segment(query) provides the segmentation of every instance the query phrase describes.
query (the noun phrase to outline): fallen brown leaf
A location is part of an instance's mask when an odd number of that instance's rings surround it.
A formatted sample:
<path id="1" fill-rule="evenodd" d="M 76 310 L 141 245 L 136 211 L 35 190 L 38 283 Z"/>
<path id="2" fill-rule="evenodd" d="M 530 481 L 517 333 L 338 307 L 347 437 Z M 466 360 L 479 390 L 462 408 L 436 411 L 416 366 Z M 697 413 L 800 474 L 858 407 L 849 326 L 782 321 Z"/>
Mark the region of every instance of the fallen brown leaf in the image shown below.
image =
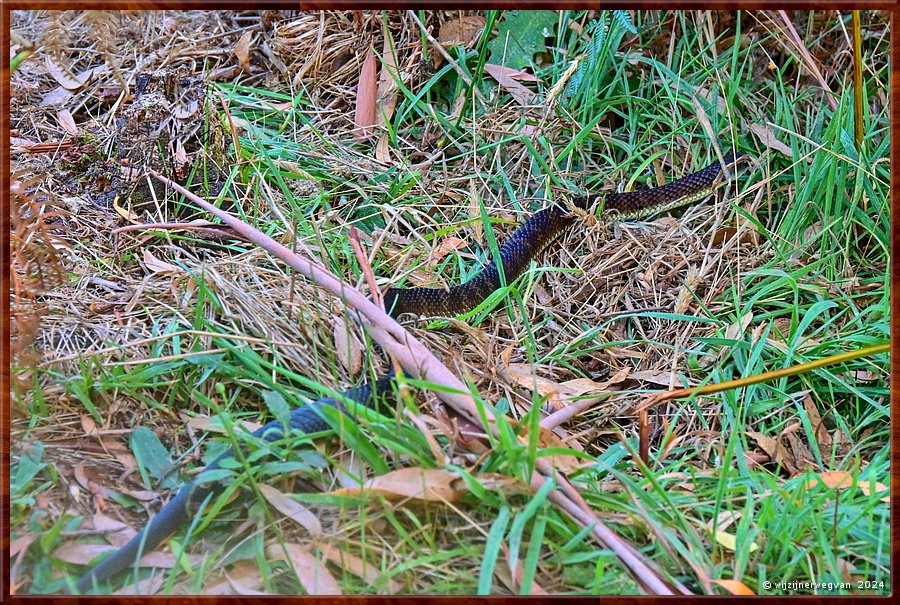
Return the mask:
<path id="1" fill-rule="evenodd" d="M 150 502 L 158 499 L 162 496 L 160 492 L 151 490 L 139 490 L 121 489 L 120 492 L 133 498 L 143 502 Z"/>
<path id="2" fill-rule="evenodd" d="M 211 596 L 225 596 L 239 594 L 244 594 L 241 590 L 258 591 L 264 584 L 258 567 L 253 561 L 243 560 L 235 563 L 228 571 L 211 583 L 202 588 L 201 594 Z"/>
<path id="3" fill-rule="evenodd" d="M 102 499 L 108 498 L 108 491 L 102 485 L 88 477 L 86 463 L 82 461 L 75 465 L 74 470 L 74 477 L 78 483 L 92 494 Z"/>
<path id="4" fill-rule="evenodd" d="M 10 542 L 9 547 L 9 554 L 11 558 L 24 551 L 39 537 L 35 534 L 27 533 Z"/>
<path id="5" fill-rule="evenodd" d="M 446 256 L 452 252 L 466 247 L 468 244 L 466 240 L 458 237 L 451 236 L 444 238 L 438 246 L 431 251 L 431 263 L 438 263 Z"/>
<path id="6" fill-rule="evenodd" d="M 845 471 L 827 471 L 814 476 L 807 483 L 807 488 L 811 489 L 821 482 L 830 489 L 840 490 L 853 487 L 854 476 L 850 473 Z M 861 479 L 857 481 L 858 488 L 868 497 L 871 493 L 872 488 L 870 481 L 866 479 Z M 875 494 L 889 491 L 889 487 L 879 482 L 875 482 Z M 884 502 L 890 502 L 890 496 L 889 494 L 880 499 Z"/>
<path id="7" fill-rule="evenodd" d="M 292 543 L 272 543 L 266 546 L 266 553 L 269 558 L 275 560 L 284 560 L 292 566 L 303 587 L 309 595 L 342 595 L 340 587 L 325 565 L 298 544 Z"/>
<path id="8" fill-rule="evenodd" d="M 485 64 L 484 71 L 493 78 L 519 103 L 523 105 L 529 105 L 533 103 L 537 97 L 538 94 L 521 84 L 516 80 L 535 81 L 538 79 L 530 74 L 499 65 L 491 64 Z"/>
<path id="9" fill-rule="evenodd" d="M 262 590 L 265 585 L 258 566 L 248 561 L 239 561 L 233 566 L 225 576 L 233 593 L 243 596 L 269 596 Z"/>
<path id="10" fill-rule="evenodd" d="M 772 460 L 779 464 L 792 475 L 796 472 L 796 468 L 790 459 L 788 459 L 786 449 L 782 446 L 780 438 L 776 439 L 755 431 L 746 431 L 746 435 L 753 438 L 767 455 Z"/>
<path id="11" fill-rule="evenodd" d="M 775 131 L 769 125 L 758 123 L 751 123 L 748 128 L 756 137 L 762 145 L 780 153 L 790 159 L 793 159 L 793 153 L 791 148 L 777 139 Z"/>
<path id="12" fill-rule="evenodd" d="M 119 596 L 132 595 L 154 595 L 163 587 L 166 578 L 164 574 L 155 574 L 155 575 L 125 586 L 111 594 Z"/>
<path id="13" fill-rule="evenodd" d="M 92 516 L 93 526 L 95 530 L 104 532 L 104 537 L 110 545 L 117 547 L 121 547 L 131 539 L 137 532 L 123 522 L 100 513 L 97 513 Z"/>
<path id="14" fill-rule="evenodd" d="M 454 501 L 460 497 L 463 492 L 453 487 L 459 478 L 452 472 L 442 469 L 424 469 L 415 467 L 397 470 L 367 481 L 362 487 L 342 488 L 331 492 L 336 495 L 358 496 L 372 494 L 379 494 L 390 500 L 412 499 L 435 502 Z"/>
<path id="15" fill-rule="evenodd" d="M 212 418 L 203 416 L 196 416 L 190 417 L 186 415 L 179 415 L 187 424 L 190 429 L 219 434 L 227 432 L 217 416 Z M 235 430 L 244 430 L 250 433 L 264 426 L 260 423 L 246 421 L 239 421 L 235 423 Z"/>
<path id="16" fill-rule="evenodd" d="M 49 73 L 62 87 L 70 91 L 78 90 L 86 83 L 86 79 L 79 79 L 61 59 L 51 54 L 45 54 L 45 64 Z"/>
<path id="17" fill-rule="evenodd" d="M 730 593 L 734 595 L 755 595 L 756 593 L 744 583 L 740 581 L 731 579 L 710 579 L 711 582 L 722 587 Z"/>
<path id="18" fill-rule="evenodd" d="M 56 117 L 61 126 L 70 136 L 78 136 L 78 128 L 71 113 L 68 109 L 63 108 L 58 111 Z"/>
<path id="19" fill-rule="evenodd" d="M 851 487 L 853 482 L 853 477 L 850 473 L 843 471 L 826 471 L 815 476 L 807 482 L 807 488 L 815 487 L 820 481 L 829 488 L 834 489 L 842 489 Z"/>
<path id="20" fill-rule="evenodd" d="M 871 493 L 871 485 L 869 481 L 865 479 L 861 479 L 858 483 L 859 489 L 868 497 Z M 876 494 L 890 491 L 889 487 L 879 482 L 875 482 L 875 492 Z M 883 502 L 890 502 L 890 494 L 888 494 L 879 499 Z"/>
<path id="21" fill-rule="evenodd" d="M 143 262 L 146 268 L 153 274 L 178 273 L 183 273 L 183 268 L 161 260 L 157 258 L 148 250 L 144 250 L 143 258 Z"/>
<path id="22" fill-rule="evenodd" d="M 445 21 L 441 26 L 438 35 L 438 39 L 445 48 L 451 48 L 457 46 L 469 46 L 475 42 L 483 29 L 485 24 L 485 17 L 478 15 L 471 15 Z"/>
<path id="23" fill-rule="evenodd" d="M 562 388 L 560 384 L 552 380 L 536 375 L 532 365 L 524 363 L 510 363 L 507 368 L 509 374 L 519 386 L 532 391 L 536 390 L 539 395 L 547 400 L 554 408 L 558 410 L 565 406 L 560 395 Z"/>
<path id="24" fill-rule="evenodd" d="M 814 432 L 816 442 L 821 446 L 830 447 L 832 444 L 832 439 L 823 423 L 817 407 L 811 396 L 806 395 L 803 400 L 803 404 L 809 420 Z"/>
<path id="25" fill-rule="evenodd" d="M 354 122 L 355 126 L 355 140 L 363 140 L 369 137 L 374 130 L 377 91 L 376 67 L 374 50 L 370 47 L 363 62 L 360 72 L 358 84 Z"/>
<path id="26" fill-rule="evenodd" d="M 90 436 L 98 434 L 98 429 L 96 423 L 91 415 L 87 414 L 80 414 L 81 428 L 85 434 Z"/>
<path id="27" fill-rule="evenodd" d="M 54 551 L 53 556 L 67 563 L 85 565 L 101 554 L 118 549 L 111 545 L 80 543 L 70 543 L 59 547 Z M 139 567 L 154 567 L 164 569 L 172 569 L 176 563 L 175 556 L 170 553 L 156 551 L 145 555 L 138 562 Z M 187 555 L 190 565 L 197 565 L 202 562 L 202 557 L 198 555 Z"/>
<path id="28" fill-rule="evenodd" d="M 724 338 L 731 340 L 741 340 L 744 333 L 754 318 L 754 314 L 752 312 L 748 312 L 740 317 L 737 322 L 730 324 L 725 331 Z"/>
<path id="29" fill-rule="evenodd" d="M 245 73 L 250 73 L 250 44 L 254 33 L 248 29 L 241 37 L 234 47 L 234 53 L 238 61 L 240 67 Z"/>
<path id="30" fill-rule="evenodd" d="M 574 472 L 587 465 L 591 464 L 589 461 L 583 460 L 572 455 L 556 454 L 549 457 L 554 468 L 567 474 Z M 564 448 L 571 449 L 571 447 L 551 431 L 541 428 L 539 435 L 539 443 L 542 448 Z"/>
<path id="31" fill-rule="evenodd" d="M 652 383 L 666 387 L 669 387 L 672 380 L 672 372 L 669 370 L 642 370 L 633 372 L 628 375 L 629 379 Z M 676 377 L 675 384 L 676 386 L 680 386 L 680 382 Z"/>
<path id="32" fill-rule="evenodd" d="M 332 319 L 333 323 L 333 333 L 336 356 L 342 367 L 347 371 L 348 375 L 353 376 L 358 375 L 362 364 L 363 353 L 361 344 L 354 334 L 351 332 L 347 324 L 340 315 L 335 314 Z"/>
<path id="33" fill-rule="evenodd" d="M 113 209 L 121 216 L 130 223 L 135 224 L 140 224 L 139 217 L 135 213 L 128 209 L 123 208 L 119 203 L 119 198 L 117 195 L 113 201 Z"/>
<path id="34" fill-rule="evenodd" d="M 384 132 L 379 138 L 375 148 L 375 159 L 382 164 L 389 165 L 391 162 L 390 149 L 391 149 L 389 133 Z"/>
<path id="35" fill-rule="evenodd" d="M 313 537 L 322 534 L 322 527 L 320 521 L 314 514 L 301 504 L 287 495 L 275 488 L 262 483 L 257 486 L 266 499 L 274 508 L 306 529 Z"/>
<path id="36" fill-rule="evenodd" d="M 315 545 L 326 559 L 345 570 L 362 579 L 370 586 L 376 582 L 381 574 L 377 566 L 366 562 L 357 556 L 325 543 L 316 541 Z M 397 594 L 400 589 L 400 585 L 392 580 L 388 579 L 387 583 L 389 594 Z"/>
<path id="37" fill-rule="evenodd" d="M 385 28 L 384 33 L 384 43 L 381 56 L 383 63 L 379 75 L 376 96 L 377 106 L 374 118 L 376 127 L 384 127 L 393 116 L 397 101 L 397 93 L 399 86 L 395 78 L 399 79 L 400 75 L 397 64 L 396 49 L 390 29 Z"/>

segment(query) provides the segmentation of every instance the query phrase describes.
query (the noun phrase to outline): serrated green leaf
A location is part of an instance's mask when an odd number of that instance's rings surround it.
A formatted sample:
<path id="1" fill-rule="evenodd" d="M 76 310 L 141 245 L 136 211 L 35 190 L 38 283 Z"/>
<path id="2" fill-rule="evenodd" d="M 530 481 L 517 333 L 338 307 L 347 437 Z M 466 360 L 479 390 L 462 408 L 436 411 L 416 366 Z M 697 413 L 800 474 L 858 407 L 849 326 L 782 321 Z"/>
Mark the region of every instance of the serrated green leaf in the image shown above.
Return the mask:
<path id="1" fill-rule="evenodd" d="M 625 10 L 614 10 L 613 13 L 615 19 L 621 26 L 632 34 L 637 34 L 637 31 L 633 24 L 630 14 Z"/>
<path id="2" fill-rule="evenodd" d="M 504 20 L 498 28 L 498 35 L 487 44 L 490 54 L 489 63 L 506 66 L 513 69 L 520 70 L 526 67 L 533 67 L 533 55 L 547 51 L 545 42 L 547 37 L 552 36 L 558 19 L 556 12 L 544 10 L 528 11 L 513 10 L 506 13 Z"/>

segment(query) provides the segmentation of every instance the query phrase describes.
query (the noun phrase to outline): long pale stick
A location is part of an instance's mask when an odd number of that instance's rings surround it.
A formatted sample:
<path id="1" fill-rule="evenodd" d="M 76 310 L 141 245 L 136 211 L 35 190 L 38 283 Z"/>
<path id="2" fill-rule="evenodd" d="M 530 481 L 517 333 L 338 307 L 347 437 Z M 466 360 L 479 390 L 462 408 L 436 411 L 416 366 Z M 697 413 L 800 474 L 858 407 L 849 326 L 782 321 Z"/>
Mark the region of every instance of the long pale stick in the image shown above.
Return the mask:
<path id="1" fill-rule="evenodd" d="M 465 384 L 458 378 L 420 342 L 365 296 L 323 267 L 299 256 L 260 231 L 207 202 L 161 174 L 151 170 L 151 175 L 184 196 L 204 210 L 216 216 L 250 242 L 261 247 L 287 264 L 306 278 L 344 301 L 348 311 L 367 327 L 372 338 L 411 376 L 441 388 L 433 389 L 438 398 L 477 425 L 482 425 L 482 417 L 474 400 Z M 580 503 L 573 500 L 564 493 L 577 494 L 574 488 L 562 474 L 555 471 L 547 460 L 539 458 L 535 464 L 541 472 L 532 474 L 531 483 L 538 488 L 548 481 L 555 481 L 563 491 L 555 490 L 551 499 L 568 516 L 581 526 L 593 525 L 591 531 L 602 543 L 615 552 L 634 578 L 651 594 L 673 594 L 673 590 L 645 563 L 635 549 L 599 520 L 579 496 Z M 489 426 L 485 428 L 496 434 L 494 420 L 486 416 Z"/>

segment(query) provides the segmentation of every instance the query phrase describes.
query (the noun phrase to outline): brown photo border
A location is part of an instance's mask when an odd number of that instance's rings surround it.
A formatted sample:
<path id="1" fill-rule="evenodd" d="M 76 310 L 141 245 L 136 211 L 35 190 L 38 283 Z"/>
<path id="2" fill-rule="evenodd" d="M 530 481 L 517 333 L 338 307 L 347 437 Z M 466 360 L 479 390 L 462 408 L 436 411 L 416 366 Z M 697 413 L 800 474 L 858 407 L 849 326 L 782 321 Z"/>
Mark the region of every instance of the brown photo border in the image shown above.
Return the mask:
<path id="1" fill-rule="evenodd" d="M 790 0 L 780 2 L 688 0 L 684 1 L 636 0 L 632 2 L 534 2 L 527 0 L 485 3 L 450 0 L 443 2 L 378 2 L 374 1 L 314 2 L 263 1 L 255 3 L 244 0 L 196 0 L 143 2 L 75 0 L 68 2 L 56 0 L 0 0 L 0 35 L 2 39 L 2 81 L 0 85 L 0 130 L 3 147 L 0 151 L 0 216 L 3 242 L 0 246 L 0 290 L 10 292 L 10 156 L 10 72 L 10 11 L 15 10 L 63 10 L 86 9 L 170 10 L 205 9 L 213 10 L 266 9 L 314 10 L 321 9 L 351 10 L 356 9 L 526 9 L 621 8 L 645 10 L 749 10 L 772 9 L 835 10 L 889 10 L 891 14 L 890 86 L 891 122 L 891 214 L 890 279 L 891 299 L 890 334 L 891 480 L 891 594 L 895 593 L 895 564 L 900 554 L 900 529 L 897 522 L 900 471 L 897 464 L 900 435 L 896 429 L 900 411 L 900 370 L 895 352 L 900 350 L 900 335 L 898 331 L 897 286 L 900 281 L 900 220 L 897 215 L 900 178 L 895 170 L 897 154 L 898 112 L 900 105 L 900 47 L 895 36 L 900 0 L 878 0 L 863 2 L 802 1 Z M 2 567 L 0 571 L 0 601 L 16 601 L 37 603 L 72 602 L 77 599 L 88 599 L 98 603 L 130 603 L 148 598 L 158 603 L 213 602 L 318 603 L 331 605 L 368 603 L 383 605 L 397 602 L 448 603 L 464 599 L 471 604 L 539 602 L 558 599 L 571 603 L 617 602 L 668 603 L 701 600 L 705 603 L 728 602 L 737 599 L 743 602 L 815 601 L 838 599 L 855 603 L 891 603 L 891 596 L 862 595 L 830 597 L 809 595 L 736 597 L 727 595 L 657 596 L 556 596 L 544 597 L 488 596 L 278 596 L 253 597 L 237 596 L 119 596 L 9 595 L 10 503 L 10 297 L 4 294 L 0 314 L 3 336 L 0 341 L 0 400 L 3 404 L 0 416 L 0 507 Z"/>

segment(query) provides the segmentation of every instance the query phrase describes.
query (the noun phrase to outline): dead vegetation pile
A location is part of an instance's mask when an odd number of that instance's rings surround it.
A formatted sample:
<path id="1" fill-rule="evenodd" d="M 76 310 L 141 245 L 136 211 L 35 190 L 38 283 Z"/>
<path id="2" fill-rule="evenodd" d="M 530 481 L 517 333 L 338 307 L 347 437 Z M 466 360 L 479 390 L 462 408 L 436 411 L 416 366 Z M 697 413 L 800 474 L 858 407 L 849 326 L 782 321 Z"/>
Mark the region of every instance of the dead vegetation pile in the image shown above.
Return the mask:
<path id="1" fill-rule="evenodd" d="M 470 141 L 449 141 L 426 120 L 392 137 L 378 120 L 366 145 L 358 133 L 357 86 L 371 49 L 380 56 L 393 55 L 400 82 L 379 81 L 377 107 L 390 117 L 400 84 L 414 92 L 447 58 L 436 52 L 423 56 L 421 27 L 410 12 L 173 12 L 85 11 L 61 13 L 24 11 L 13 14 L 13 52 L 39 39 L 42 53 L 11 76 L 13 170 L 20 180 L 33 179 L 87 144 L 110 146 L 121 109 L 131 96 L 135 73 L 184 64 L 218 82 L 234 82 L 303 98 L 312 121 L 287 123 L 279 136 L 320 162 L 323 170 L 352 182 L 344 191 L 330 191 L 331 207 L 304 218 L 317 226 L 295 242 L 292 214 L 283 194 L 255 167 L 237 188 L 239 206 L 246 215 L 285 217 L 276 236 L 328 265 L 339 265 L 348 281 L 366 288 L 353 257 L 328 247 L 358 219 L 346 219 L 367 203 L 385 226 L 362 235 L 384 284 L 443 285 L 455 282 L 488 255 L 480 204 L 496 222 L 500 242 L 534 210 L 533 199 L 547 197 L 546 184 L 536 177 L 527 148 L 516 135 L 565 144 L 572 139 L 572 127 L 535 104 L 501 104 L 499 94 L 486 100 L 492 109 L 474 119 L 461 98 L 455 106 L 435 108 L 463 125 Z M 771 255 L 750 222 L 739 220 L 727 198 L 755 216 L 766 187 L 744 191 L 733 188 L 681 217 L 611 225 L 587 218 L 546 254 L 525 288 L 525 305 L 498 309 L 475 327 L 454 319 L 437 332 L 419 321 L 415 332 L 448 366 L 473 379 L 485 401 L 510 400 L 512 416 L 520 416 L 532 406 L 534 387 L 556 407 L 565 406 L 570 396 L 616 390 L 670 388 L 697 381 L 685 367 L 697 338 L 726 332 L 727 326 L 666 318 L 733 314 L 724 291 Z M 296 373 L 337 389 L 356 382 L 369 363 L 384 368 L 341 305 L 257 250 L 237 254 L 227 243 L 183 239 L 172 231 L 110 233 L 123 225 L 175 221 L 172 209 L 162 203 L 138 216 L 100 207 L 47 181 L 33 185 L 27 194 L 66 209 L 53 218 L 59 243 L 42 244 L 63 257 L 42 261 L 63 269 L 69 277 L 44 286 L 30 299 L 16 296 L 16 310 L 40 302 L 42 319 L 33 344 L 41 358 L 24 361 L 53 370 L 39 378 L 55 397 L 53 414 L 74 413 L 39 437 L 46 441 L 85 429 L 84 402 L 53 383 L 66 377 L 85 375 L 84 359 L 109 368 L 171 362 L 204 352 L 225 352 L 211 332 L 230 334 L 235 347 L 249 347 Z M 116 432 L 144 422 L 184 449 L 181 408 L 202 413 L 199 404 L 169 376 L 170 385 L 152 381 L 146 401 L 119 401 L 109 392 L 92 402 L 109 422 L 99 432 L 114 443 Z M 556 432 L 570 446 L 594 452 L 634 429 L 635 395 L 621 394 Z M 73 469 L 74 481 L 89 490 L 115 478 L 119 449 L 93 447 L 85 458 L 85 439 L 69 435 L 62 468 L 90 469 L 83 481 Z M 446 24 L 453 21 L 459 43 L 471 45 L 478 30 L 469 13 L 432 11 L 423 25 L 440 40 Z M 289 186 L 310 198 L 323 194 L 323 186 L 302 175 Z M 390 170 L 416 175 L 399 191 L 380 175 Z M 683 177 L 686 157 L 656 167 L 668 178 Z M 608 191 L 626 178 L 594 161 Z M 577 189 L 597 177 L 556 167 Z M 462 260 L 437 277 L 441 261 L 453 253 Z M 715 426 L 716 410 L 702 405 L 694 410 Z M 179 347 L 161 346 L 172 332 L 182 335 Z M 485 153 L 456 153 L 476 141 Z M 205 382 L 198 390 L 213 398 L 215 386 Z M 685 419 L 687 432 L 700 427 L 696 417 Z M 276 165 L 289 171 L 294 165 L 288 157 Z M 700 358 L 701 368 L 713 365 L 714 357 Z M 598 133 L 611 133 L 611 125 L 599 124 Z M 766 171 L 759 163 L 745 169 Z"/>

